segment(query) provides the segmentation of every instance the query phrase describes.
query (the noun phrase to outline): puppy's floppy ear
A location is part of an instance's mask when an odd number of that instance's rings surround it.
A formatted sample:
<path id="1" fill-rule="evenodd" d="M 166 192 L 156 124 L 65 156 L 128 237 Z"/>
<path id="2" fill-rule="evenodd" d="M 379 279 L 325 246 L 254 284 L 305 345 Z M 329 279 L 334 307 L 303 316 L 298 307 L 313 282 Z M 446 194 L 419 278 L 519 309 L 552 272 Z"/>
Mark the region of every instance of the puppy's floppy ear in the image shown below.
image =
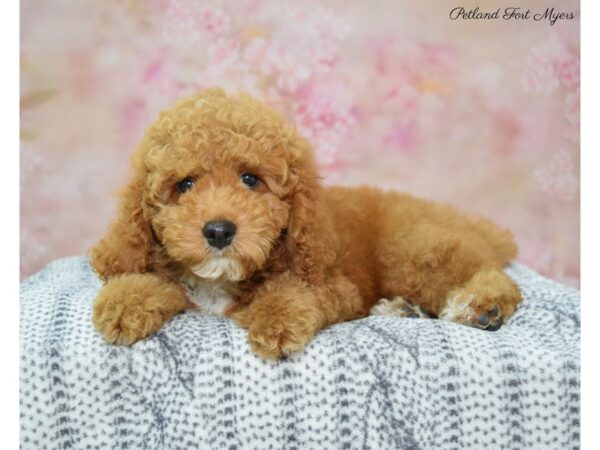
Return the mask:
<path id="1" fill-rule="evenodd" d="M 333 226 L 332 219 L 324 203 L 323 192 L 311 149 L 303 139 L 298 138 L 295 143 L 295 148 L 301 151 L 301 155 L 297 162 L 291 167 L 291 173 L 295 183 L 291 196 L 291 206 L 290 217 L 287 232 L 287 246 L 292 265 L 292 270 L 305 281 L 312 283 L 323 281 L 326 275 L 326 269 L 334 264 L 337 255 L 338 239 Z"/>
<path id="2" fill-rule="evenodd" d="M 90 250 L 90 260 L 93 268 L 103 280 L 107 280 L 113 276 L 123 273 L 133 272 L 140 273 L 147 271 L 152 266 L 152 254 L 151 250 L 153 238 L 150 226 L 144 217 L 142 205 L 143 199 L 142 193 L 145 178 L 138 175 L 121 191 L 119 210 L 116 218 L 110 226 L 104 238 Z"/>

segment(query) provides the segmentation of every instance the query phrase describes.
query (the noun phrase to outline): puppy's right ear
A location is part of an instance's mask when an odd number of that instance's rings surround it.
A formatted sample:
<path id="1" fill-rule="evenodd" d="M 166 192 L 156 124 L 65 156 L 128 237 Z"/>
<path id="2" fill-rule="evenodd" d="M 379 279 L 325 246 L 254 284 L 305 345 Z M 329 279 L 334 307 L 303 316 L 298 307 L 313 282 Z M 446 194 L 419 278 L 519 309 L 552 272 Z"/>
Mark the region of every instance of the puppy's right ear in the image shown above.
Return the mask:
<path id="1" fill-rule="evenodd" d="M 137 177 L 126 186 L 121 193 L 118 213 L 116 218 L 110 226 L 104 238 L 90 250 L 90 262 L 95 272 L 105 281 L 116 275 L 124 273 L 142 273 L 148 271 L 152 264 L 152 255 L 151 248 L 153 239 L 150 226 L 144 217 L 142 205 L 143 199 L 142 195 L 144 182 L 144 177 Z"/>

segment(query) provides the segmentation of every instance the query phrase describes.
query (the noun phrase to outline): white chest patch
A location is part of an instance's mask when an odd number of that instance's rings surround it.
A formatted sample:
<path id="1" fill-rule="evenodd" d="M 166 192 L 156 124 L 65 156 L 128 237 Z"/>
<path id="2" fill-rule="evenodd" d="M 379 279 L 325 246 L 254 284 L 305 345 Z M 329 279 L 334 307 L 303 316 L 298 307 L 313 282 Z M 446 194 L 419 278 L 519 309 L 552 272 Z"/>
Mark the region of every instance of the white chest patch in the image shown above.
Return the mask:
<path id="1" fill-rule="evenodd" d="M 233 296 L 227 288 L 229 284 L 218 280 L 207 280 L 193 276 L 189 276 L 182 280 L 186 289 L 189 300 L 198 307 L 198 310 L 204 314 L 220 316 L 224 314 L 224 310 L 234 301 Z"/>

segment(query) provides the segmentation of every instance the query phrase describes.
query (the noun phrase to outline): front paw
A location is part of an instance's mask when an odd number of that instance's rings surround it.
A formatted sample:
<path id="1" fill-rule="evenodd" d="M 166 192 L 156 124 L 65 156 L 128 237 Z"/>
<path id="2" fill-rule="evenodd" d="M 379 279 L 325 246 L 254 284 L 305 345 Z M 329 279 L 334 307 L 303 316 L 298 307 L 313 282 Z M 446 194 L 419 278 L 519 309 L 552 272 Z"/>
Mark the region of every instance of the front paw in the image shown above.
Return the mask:
<path id="1" fill-rule="evenodd" d="M 137 274 L 133 275 L 124 275 L 110 280 L 100 291 L 95 301 L 92 320 L 95 327 L 104 337 L 108 342 L 124 345 L 130 345 L 158 331 L 163 324 L 178 312 L 185 308 L 186 302 L 180 290 L 174 286 L 168 284 L 154 276 Z"/>
<path id="2" fill-rule="evenodd" d="M 164 322 L 163 316 L 159 311 L 146 308 L 143 300 L 139 297 L 125 294 L 114 296 L 108 295 L 101 292 L 95 302 L 93 314 L 93 324 L 108 342 L 125 345 L 130 345 L 144 338 L 157 331 Z"/>
<path id="3" fill-rule="evenodd" d="M 251 350 L 259 356 L 266 359 L 276 359 L 293 353 L 302 350 L 315 334 L 321 325 L 322 319 L 317 311 L 297 311 L 292 313 L 293 308 L 263 308 L 252 305 L 231 315 L 238 325 L 248 329 L 248 339 Z"/>

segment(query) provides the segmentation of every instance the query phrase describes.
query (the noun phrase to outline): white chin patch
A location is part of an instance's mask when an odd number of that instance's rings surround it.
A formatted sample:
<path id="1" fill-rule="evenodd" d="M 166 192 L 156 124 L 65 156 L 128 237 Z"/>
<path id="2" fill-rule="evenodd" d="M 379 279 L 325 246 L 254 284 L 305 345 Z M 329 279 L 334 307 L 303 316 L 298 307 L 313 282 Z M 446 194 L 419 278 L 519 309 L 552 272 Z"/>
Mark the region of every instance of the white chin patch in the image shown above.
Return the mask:
<path id="1" fill-rule="evenodd" d="M 193 273 L 200 278 L 214 280 L 223 277 L 232 281 L 238 281 L 242 279 L 242 271 L 240 265 L 236 261 L 226 257 L 222 257 L 215 257 L 203 264 L 194 268 Z"/>

